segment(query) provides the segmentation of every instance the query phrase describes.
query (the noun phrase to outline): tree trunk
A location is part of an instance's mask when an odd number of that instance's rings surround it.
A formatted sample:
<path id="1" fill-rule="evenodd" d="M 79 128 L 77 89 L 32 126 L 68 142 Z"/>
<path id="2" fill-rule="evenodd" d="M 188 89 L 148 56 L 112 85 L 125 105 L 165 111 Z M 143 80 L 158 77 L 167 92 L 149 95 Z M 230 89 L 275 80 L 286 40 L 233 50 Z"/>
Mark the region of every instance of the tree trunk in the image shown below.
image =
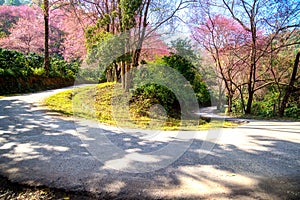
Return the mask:
<path id="1" fill-rule="evenodd" d="M 106 76 L 107 82 L 113 82 L 113 76 L 114 78 L 113 73 L 113 67 L 108 67 L 106 71 Z"/>
<path id="2" fill-rule="evenodd" d="M 241 102 L 242 106 L 242 110 L 245 114 L 245 106 L 244 97 L 242 89 L 242 86 L 239 91 L 240 91 Z"/>
<path id="3" fill-rule="evenodd" d="M 297 71 L 299 63 L 300 51 L 300 49 L 296 56 L 296 58 L 294 62 L 294 65 L 292 75 L 290 81 L 290 82 L 287 88 L 284 96 L 280 107 L 279 110 L 279 114 L 278 112 L 279 117 L 283 117 L 284 116 L 284 112 L 289 99 L 291 93 L 292 93 L 294 86 L 294 84 L 296 80 Z"/>
<path id="4" fill-rule="evenodd" d="M 49 2 L 48 0 L 44 0 L 44 22 L 45 34 L 44 41 L 45 39 L 44 48 L 44 67 L 47 75 L 49 72 L 50 64 L 49 47 Z"/>
<path id="5" fill-rule="evenodd" d="M 125 92 L 129 92 L 129 90 L 131 86 L 131 73 L 130 71 L 131 67 L 131 63 L 126 63 L 126 67 L 125 80 Z"/>
<path id="6" fill-rule="evenodd" d="M 252 39 L 251 50 L 251 62 L 249 75 L 248 86 L 248 98 L 247 107 L 245 113 L 247 114 L 251 114 L 251 111 L 253 99 L 255 91 L 256 77 L 257 58 L 256 55 L 257 57 L 257 29 L 255 19 L 254 9 L 256 1 L 255 1 L 251 10 L 250 23 L 250 27 Z"/>
<path id="7" fill-rule="evenodd" d="M 222 98 L 224 93 L 222 87 L 222 81 L 220 85 L 219 83 L 218 97 L 217 102 L 217 110 L 221 110 L 222 106 Z"/>
<path id="8" fill-rule="evenodd" d="M 248 94 L 248 99 L 246 108 L 245 113 L 247 114 L 251 114 L 252 103 L 253 101 L 254 93 L 251 89 Z"/>
<path id="9" fill-rule="evenodd" d="M 114 62 L 113 65 L 113 71 L 114 79 L 113 77 L 114 81 L 114 82 L 118 82 L 118 67 L 117 63 Z"/>
<path id="10" fill-rule="evenodd" d="M 230 113 L 232 112 L 232 103 L 233 95 L 232 94 L 228 94 L 228 107 L 227 112 Z"/>
<path id="11" fill-rule="evenodd" d="M 123 60 L 121 63 L 121 77 L 122 87 L 125 91 L 125 63 Z"/>

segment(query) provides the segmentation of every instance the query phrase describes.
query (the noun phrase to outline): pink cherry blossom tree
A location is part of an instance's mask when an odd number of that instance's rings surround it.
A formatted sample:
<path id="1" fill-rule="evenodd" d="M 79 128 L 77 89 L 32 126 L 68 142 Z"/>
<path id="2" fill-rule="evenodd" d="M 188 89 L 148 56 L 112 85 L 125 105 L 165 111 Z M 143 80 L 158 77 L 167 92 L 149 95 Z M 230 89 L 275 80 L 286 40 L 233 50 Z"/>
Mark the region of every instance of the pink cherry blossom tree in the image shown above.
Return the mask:
<path id="1" fill-rule="evenodd" d="M 221 15 L 217 15 L 215 16 L 210 16 L 203 22 L 198 26 L 194 27 L 192 36 L 210 55 L 212 57 L 216 67 L 216 72 L 219 77 L 223 82 L 226 90 L 228 101 L 228 112 L 232 112 L 232 104 L 234 95 L 238 89 L 243 96 L 242 89 L 244 84 L 245 76 L 248 73 L 243 70 L 245 67 L 245 62 L 248 58 L 248 55 L 246 49 L 248 49 L 248 43 L 250 39 L 249 33 L 243 29 L 242 29 L 241 25 L 236 22 L 232 19 Z"/>
<path id="2" fill-rule="evenodd" d="M 19 18 L 17 22 L 10 27 L 8 31 L 10 33 L 8 37 L 5 37 L 0 40 L 0 46 L 4 48 L 20 51 L 28 54 L 29 52 L 42 53 L 44 48 L 43 47 L 43 34 L 44 36 L 43 27 L 43 20 L 38 9 L 29 9 L 25 6 L 21 6 L 21 10 L 26 11 L 21 14 L 17 12 L 13 12 L 11 16 L 15 16 Z"/>
<path id="3" fill-rule="evenodd" d="M 2 36 L 0 40 L 0 47 L 20 51 L 26 53 L 33 52 L 42 54 L 44 51 L 44 39 L 45 32 L 43 16 L 43 12 L 39 7 L 35 6 L 30 7 L 28 6 L 0 6 L 0 31 L 2 32 Z M 49 15 L 49 52 L 53 55 L 62 55 L 67 60 L 73 60 L 84 59 L 86 54 L 85 39 L 85 34 L 84 30 L 86 25 L 81 22 L 87 22 L 89 21 L 77 18 L 79 17 L 83 18 L 85 14 L 77 15 L 67 9 L 61 8 L 51 9 Z"/>

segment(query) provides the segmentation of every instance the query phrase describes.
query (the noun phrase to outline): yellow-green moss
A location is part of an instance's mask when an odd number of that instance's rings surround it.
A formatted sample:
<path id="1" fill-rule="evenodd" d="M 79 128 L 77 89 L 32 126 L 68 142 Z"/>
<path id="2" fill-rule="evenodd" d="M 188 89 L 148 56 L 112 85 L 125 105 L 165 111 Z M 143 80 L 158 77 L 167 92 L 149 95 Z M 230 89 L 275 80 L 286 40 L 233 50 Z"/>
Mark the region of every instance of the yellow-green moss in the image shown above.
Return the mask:
<path id="1" fill-rule="evenodd" d="M 51 109 L 67 115 L 75 115 L 73 116 L 97 120 L 103 123 L 125 127 L 149 129 L 172 130 L 206 130 L 212 128 L 233 127 L 238 125 L 231 122 L 213 121 L 207 124 L 204 120 L 194 121 L 184 121 L 185 126 L 183 128 L 180 120 L 168 117 L 165 121 L 158 119 L 151 119 L 146 116 L 140 116 L 137 111 L 138 106 L 130 106 L 130 119 L 124 117 L 119 119 L 117 123 L 112 114 L 111 102 L 114 89 L 116 83 L 103 83 L 98 85 L 85 87 L 66 91 L 53 95 L 45 100 L 45 104 Z M 199 124 L 201 125 L 194 125 Z"/>

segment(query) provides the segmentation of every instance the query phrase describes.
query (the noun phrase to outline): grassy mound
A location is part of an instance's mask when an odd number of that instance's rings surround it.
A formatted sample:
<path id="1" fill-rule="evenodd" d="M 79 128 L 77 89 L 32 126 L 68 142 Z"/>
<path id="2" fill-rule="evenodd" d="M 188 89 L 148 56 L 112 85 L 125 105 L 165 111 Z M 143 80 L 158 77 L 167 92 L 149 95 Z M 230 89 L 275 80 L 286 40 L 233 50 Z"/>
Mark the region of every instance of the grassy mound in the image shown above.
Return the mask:
<path id="1" fill-rule="evenodd" d="M 129 112 L 126 112 L 126 104 L 118 104 L 121 105 L 117 110 L 113 110 L 112 103 L 113 98 L 119 98 L 117 89 L 115 90 L 116 83 L 103 83 L 98 85 L 79 88 L 62 92 L 54 95 L 45 100 L 45 104 L 50 108 L 66 115 L 73 115 L 77 117 L 81 117 L 94 120 L 111 125 L 115 125 L 130 128 L 154 129 L 167 130 L 203 130 L 211 128 L 230 127 L 237 125 L 231 122 L 216 121 L 208 122 L 200 119 L 196 121 L 194 120 L 186 120 L 184 121 L 168 116 L 160 105 L 151 105 L 151 99 L 136 98 L 136 96 L 132 96 L 127 103 L 129 102 Z M 115 113 L 124 113 L 120 111 L 124 111 L 129 115 L 115 115 Z"/>

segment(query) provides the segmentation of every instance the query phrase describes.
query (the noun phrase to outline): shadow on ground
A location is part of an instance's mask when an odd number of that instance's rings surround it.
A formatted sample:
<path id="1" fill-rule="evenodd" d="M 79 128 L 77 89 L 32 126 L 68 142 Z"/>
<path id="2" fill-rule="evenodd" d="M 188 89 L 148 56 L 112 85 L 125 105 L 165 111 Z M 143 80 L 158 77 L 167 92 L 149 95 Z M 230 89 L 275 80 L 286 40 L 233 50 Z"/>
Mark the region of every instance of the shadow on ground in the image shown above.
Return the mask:
<path id="1" fill-rule="evenodd" d="M 86 146 L 76 135 L 76 128 L 71 118 L 63 118 L 45 109 L 41 110 L 34 105 L 14 98 L 5 98 L 0 100 L 0 173 L 11 180 L 30 185 L 43 185 L 56 188 L 62 188 L 72 191 L 87 191 L 99 198 L 138 199 L 170 199 L 179 198 L 194 199 L 229 198 L 238 199 L 242 198 L 259 199 L 300 199 L 300 163 L 299 159 L 300 151 L 299 141 L 280 139 L 268 135 L 248 134 L 245 137 L 249 143 L 258 148 L 248 150 L 232 144 L 215 144 L 214 149 L 203 158 L 199 149 L 204 141 L 196 138 L 187 151 L 173 163 L 167 167 L 152 172 L 142 173 L 128 173 L 107 168 L 106 163 L 102 163 L 96 159 L 86 150 Z M 155 151 L 166 146 L 168 142 L 161 141 L 151 142 L 134 134 L 118 133 L 111 131 L 101 130 L 115 145 L 124 150 L 134 149 L 140 153 Z M 257 132 L 258 128 L 247 125 L 249 131 Z M 262 133 L 266 129 L 272 129 L 272 125 L 259 128 Z M 286 129 L 287 133 L 299 135 L 299 132 Z M 273 129 L 281 130 L 279 126 Z M 180 144 L 180 140 L 175 141 Z"/>

